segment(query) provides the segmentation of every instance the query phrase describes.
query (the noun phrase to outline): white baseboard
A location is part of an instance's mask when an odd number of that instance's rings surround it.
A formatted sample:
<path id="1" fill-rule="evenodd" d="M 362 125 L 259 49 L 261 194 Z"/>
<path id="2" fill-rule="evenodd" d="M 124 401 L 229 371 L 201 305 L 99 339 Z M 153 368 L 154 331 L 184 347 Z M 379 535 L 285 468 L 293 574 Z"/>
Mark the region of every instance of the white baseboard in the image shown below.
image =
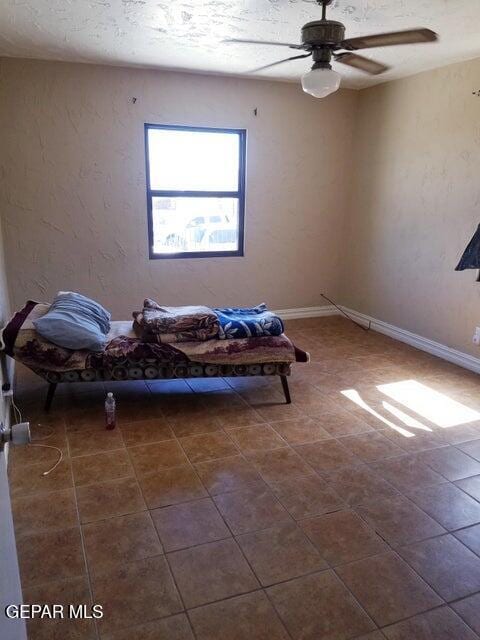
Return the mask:
<path id="1" fill-rule="evenodd" d="M 341 306 L 342 310 L 356 321 L 365 326 L 369 325 L 373 330 L 405 343 L 416 348 L 472 371 L 480 374 L 480 359 L 419 335 L 343 306 Z M 280 310 L 276 312 L 282 319 L 296 319 L 337 315 L 341 313 L 332 305 L 323 306 Z"/>
<path id="2" fill-rule="evenodd" d="M 284 320 L 319 317 L 336 315 L 338 312 L 333 305 L 325 305 L 321 306 L 300 308 L 296 308 L 276 310 L 274 312 Z"/>

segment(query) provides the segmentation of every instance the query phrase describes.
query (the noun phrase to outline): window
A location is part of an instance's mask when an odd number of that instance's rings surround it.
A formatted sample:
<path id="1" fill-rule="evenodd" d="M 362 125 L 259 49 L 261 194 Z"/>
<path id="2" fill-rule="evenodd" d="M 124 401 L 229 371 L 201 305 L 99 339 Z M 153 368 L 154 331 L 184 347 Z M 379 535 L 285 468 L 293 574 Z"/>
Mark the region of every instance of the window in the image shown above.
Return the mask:
<path id="1" fill-rule="evenodd" d="M 145 124 L 149 249 L 150 258 L 178 258 L 243 256 L 244 223 L 246 131 L 242 129 L 215 129 Z"/>

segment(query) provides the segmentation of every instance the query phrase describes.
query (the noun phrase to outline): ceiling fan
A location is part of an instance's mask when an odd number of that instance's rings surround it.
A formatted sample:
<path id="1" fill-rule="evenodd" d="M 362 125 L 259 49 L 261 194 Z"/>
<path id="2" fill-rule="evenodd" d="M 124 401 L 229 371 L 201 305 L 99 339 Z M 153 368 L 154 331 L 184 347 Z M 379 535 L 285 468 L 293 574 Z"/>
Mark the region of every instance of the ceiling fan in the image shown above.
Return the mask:
<path id="1" fill-rule="evenodd" d="M 388 66 L 352 52 L 361 49 L 399 45 L 432 42 L 438 39 L 437 34 L 429 29 L 423 28 L 344 39 L 345 33 L 345 26 L 337 21 L 327 20 L 326 15 L 327 6 L 331 4 L 333 0 L 316 0 L 322 8 L 322 16 L 321 20 L 310 22 L 302 26 L 302 44 L 253 40 L 229 39 L 223 42 L 284 46 L 294 49 L 307 51 L 307 53 L 290 57 L 252 70 L 251 74 L 289 61 L 312 56 L 314 63 L 310 71 L 302 75 L 302 87 L 305 92 L 317 97 L 325 97 L 339 88 L 341 79 L 341 75 L 333 70 L 331 66 L 332 55 L 335 61 L 355 68 L 372 75 L 377 75 L 389 70 Z"/>

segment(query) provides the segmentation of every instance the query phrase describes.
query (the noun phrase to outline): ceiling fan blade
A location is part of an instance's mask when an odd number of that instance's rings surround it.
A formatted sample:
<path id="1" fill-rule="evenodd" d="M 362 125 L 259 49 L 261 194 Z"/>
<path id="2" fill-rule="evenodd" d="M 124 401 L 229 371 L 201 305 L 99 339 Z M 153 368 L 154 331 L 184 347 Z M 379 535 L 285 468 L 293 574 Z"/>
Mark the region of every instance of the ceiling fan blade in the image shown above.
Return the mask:
<path id="1" fill-rule="evenodd" d="M 350 53 L 342 53 L 338 54 L 335 54 L 335 61 L 358 69 L 367 73 L 374 75 L 378 75 L 390 69 L 390 67 L 386 65 L 356 54 Z"/>
<path id="2" fill-rule="evenodd" d="M 438 35 L 429 29 L 423 28 L 417 29 L 379 34 L 367 36 L 362 36 L 345 40 L 341 43 L 341 47 L 349 50 L 353 50 L 369 48 L 408 44 L 412 44 L 437 41 Z"/>
<path id="3" fill-rule="evenodd" d="M 311 53 L 295 56 L 280 60 L 276 62 L 266 65 L 260 67 L 252 70 L 250 70 L 246 73 L 253 73 L 273 67 L 288 61 L 304 58 L 310 57 Z"/>
<path id="4" fill-rule="evenodd" d="M 303 44 L 295 44 L 282 42 L 266 41 L 259 40 L 239 39 L 225 39 L 221 42 L 226 43 L 249 44 L 283 46 L 289 47 L 295 49 L 300 49 L 300 50 L 305 48 Z"/>

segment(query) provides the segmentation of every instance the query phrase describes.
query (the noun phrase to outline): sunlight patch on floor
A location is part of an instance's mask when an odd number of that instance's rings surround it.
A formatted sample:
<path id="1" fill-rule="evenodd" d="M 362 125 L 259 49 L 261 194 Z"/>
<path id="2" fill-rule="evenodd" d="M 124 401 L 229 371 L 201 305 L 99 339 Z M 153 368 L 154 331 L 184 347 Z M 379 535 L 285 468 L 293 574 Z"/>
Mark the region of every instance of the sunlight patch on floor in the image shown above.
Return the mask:
<path id="1" fill-rule="evenodd" d="M 381 402 L 385 410 L 389 412 L 402 421 L 405 425 L 414 429 L 419 429 L 428 432 L 432 432 L 432 429 L 424 425 L 417 420 L 413 417 L 405 413 L 396 407 L 385 401 Z M 416 435 L 409 432 L 405 432 L 411 435 Z"/>
<path id="2" fill-rule="evenodd" d="M 480 420 L 480 413 L 453 399 L 415 380 L 405 380 L 377 386 L 378 390 L 404 406 L 438 426 L 444 428 L 452 427 Z"/>
<path id="3" fill-rule="evenodd" d="M 362 398 L 359 392 L 354 389 L 347 389 L 341 391 L 342 395 L 343 395 L 366 411 L 385 424 L 390 427 L 396 430 L 401 430 L 401 427 L 399 427 L 380 414 L 367 404 Z"/>

